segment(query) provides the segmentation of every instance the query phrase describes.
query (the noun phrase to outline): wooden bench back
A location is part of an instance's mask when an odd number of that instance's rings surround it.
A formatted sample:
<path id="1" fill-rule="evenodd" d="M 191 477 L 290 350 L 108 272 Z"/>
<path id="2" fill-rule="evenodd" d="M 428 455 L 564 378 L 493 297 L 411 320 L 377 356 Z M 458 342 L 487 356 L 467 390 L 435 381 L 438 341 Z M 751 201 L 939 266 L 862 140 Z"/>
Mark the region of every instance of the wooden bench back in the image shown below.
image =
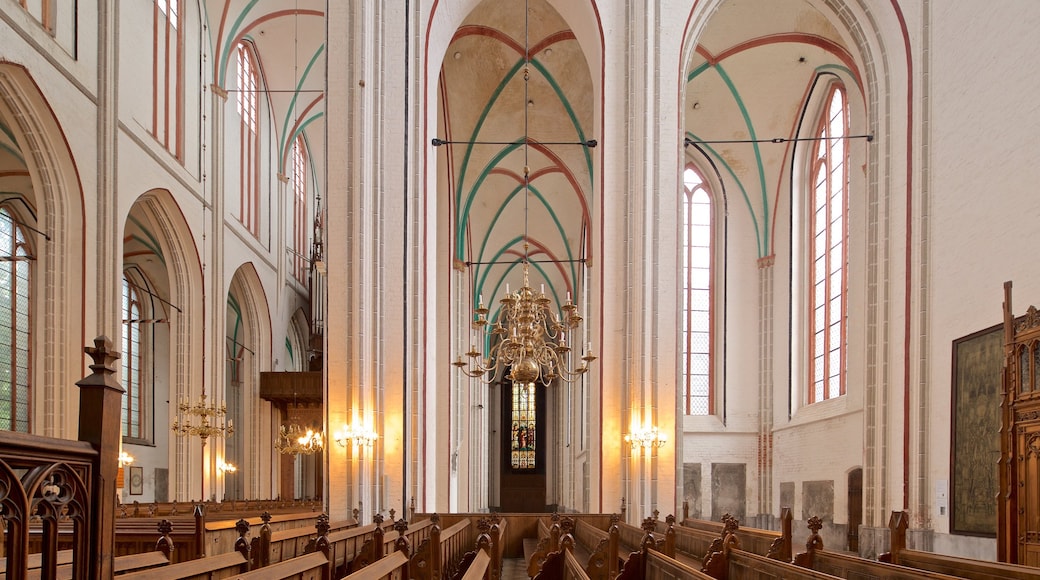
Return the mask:
<path id="1" fill-rule="evenodd" d="M 231 552 L 173 564 L 162 567 L 120 575 L 121 580 L 155 580 L 204 579 L 215 580 L 229 578 L 247 571 L 249 565 L 244 555 L 238 552 Z"/>

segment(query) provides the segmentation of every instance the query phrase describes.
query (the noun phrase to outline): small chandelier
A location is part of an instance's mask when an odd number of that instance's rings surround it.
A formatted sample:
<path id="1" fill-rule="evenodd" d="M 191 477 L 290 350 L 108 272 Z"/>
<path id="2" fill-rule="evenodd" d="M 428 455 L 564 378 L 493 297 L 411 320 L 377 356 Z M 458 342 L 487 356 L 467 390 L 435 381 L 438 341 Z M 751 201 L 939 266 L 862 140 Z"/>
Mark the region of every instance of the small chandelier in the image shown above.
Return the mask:
<path id="1" fill-rule="evenodd" d="M 173 432 L 178 436 L 195 436 L 200 437 L 203 447 L 209 438 L 230 437 L 234 434 L 233 422 L 229 418 L 225 423 L 224 419 L 227 413 L 226 405 L 222 403 L 219 407 L 214 403 L 207 403 L 207 396 L 204 391 L 194 404 L 182 400 L 178 405 L 179 415 L 174 421 L 171 427 Z"/>
<path id="2" fill-rule="evenodd" d="M 453 364 L 469 376 L 491 384 L 501 373 L 501 369 L 509 367 L 506 378 L 513 382 L 550 384 L 558 378 L 570 383 L 588 371 L 588 364 L 596 359 L 591 350 L 591 343 L 581 358 L 582 364 L 575 368 L 568 368 L 566 361 L 571 348 L 567 343 L 566 332 L 578 328 L 583 320 L 569 297 L 561 307 L 563 315 L 558 317 L 543 289 L 537 296 L 529 284 L 527 260 L 523 264 L 523 286 L 514 293 L 508 293 L 501 299 L 502 309 L 498 320 L 489 327 L 488 310 L 481 299 L 474 313 L 473 327 L 479 330 L 482 343 L 492 342 L 485 357 L 473 345 L 467 355 L 470 360 L 467 364 L 460 355 Z"/>
<path id="3" fill-rule="evenodd" d="M 321 452 L 323 448 L 323 434 L 319 431 L 315 431 L 309 428 L 305 429 L 296 423 L 288 425 L 282 425 L 278 436 L 275 442 L 275 448 L 279 453 L 292 455 L 303 454 L 307 455 Z"/>
<path id="4" fill-rule="evenodd" d="M 624 436 L 624 441 L 634 448 L 650 449 L 648 448 L 659 448 L 665 445 L 667 441 L 667 435 L 659 430 L 656 426 L 650 426 L 635 431 Z"/>

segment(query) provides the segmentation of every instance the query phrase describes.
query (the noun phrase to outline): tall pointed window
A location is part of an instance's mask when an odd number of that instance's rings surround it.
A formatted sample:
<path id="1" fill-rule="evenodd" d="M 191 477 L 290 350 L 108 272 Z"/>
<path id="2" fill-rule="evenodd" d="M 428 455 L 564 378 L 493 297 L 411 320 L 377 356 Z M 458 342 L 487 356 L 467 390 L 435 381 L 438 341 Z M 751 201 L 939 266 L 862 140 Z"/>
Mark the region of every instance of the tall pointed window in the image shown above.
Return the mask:
<path id="1" fill-rule="evenodd" d="M 683 294 L 681 359 L 684 409 L 686 415 L 708 415 L 714 412 L 711 336 L 712 314 L 712 197 L 701 174 L 691 165 L 686 168 L 683 175 L 684 186 L 682 210 L 682 290 Z"/>
<path id="2" fill-rule="evenodd" d="M 810 380 L 809 399 L 810 404 L 845 394 L 846 294 L 847 228 L 847 136 L 848 119 L 845 93 L 840 85 L 834 85 L 830 90 L 816 133 L 815 151 L 812 159 L 809 213 L 811 258 L 809 277 Z"/>
<path id="3" fill-rule="evenodd" d="M 260 186 L 258 93 L 259 81 L 258 71 L 252 51 L 247 43 L 239 43 L 237 50 L 238 75 L 237 110 L 240 117 L 240 142 L 241 152 L 240 175 L 240 198 L 239 219 L 254 236 L 259 236 L 259 218 Z"/>
<path id="4" fill-rule="evenodd" d="M 183 161 L 184 156 L 183 141 L 183 121 L 184 115 L 183 82 L 184 75 L 183 56 L 184 37 L 180 19 L 180 0 L 154 0 L 152 35 L 153 33 L 152 86 L 153 91 L 152 112 L 152 135 L 179 160 Z"/>
<path id="5" fill-rule="evenodd" d="M 293 265 L 292 270 L 294 278 L 302 283 L 306 281 L 308 270 L 308 262 L 306 258 L 308 250 L 307 239 L 307 181 L 306 177 L 307 155 L 302 135 L 299 135 L 294 141 L 292 152 L 292 171 L 291 184 L 293 191 Z"/>
<path id="6" fill-rule="evenodd" d="M 27 11 L 52 35 L 55 33 L 55 9 L 54 0 L 20 0 L 21 7 Z"/>
<path id="7" fill-rule="evenodd" d="M 32 426 L 31 415 L 32 378 L 30 361 L 31 357 L 30 294 L 32 267 L 32 259 L 25 233 L 8 208 L 0 206 L 0 311 L 0 429 L 25 432 L 30 432 Z"/>
<path id="8" fill-rule="evenodd" d="M 127 395 L 123 397 L 122 420 L 122 437 L 143 439 L 143 393 L 145 378 L 143 370 L 142 336 L 141 327 L 147 322 L 143 318 L 139 291 L 135 284 L 124 273 L 122 292 L 122 306 L 123 326 L 121 363 L 122 367 L 122 383 Z"/>

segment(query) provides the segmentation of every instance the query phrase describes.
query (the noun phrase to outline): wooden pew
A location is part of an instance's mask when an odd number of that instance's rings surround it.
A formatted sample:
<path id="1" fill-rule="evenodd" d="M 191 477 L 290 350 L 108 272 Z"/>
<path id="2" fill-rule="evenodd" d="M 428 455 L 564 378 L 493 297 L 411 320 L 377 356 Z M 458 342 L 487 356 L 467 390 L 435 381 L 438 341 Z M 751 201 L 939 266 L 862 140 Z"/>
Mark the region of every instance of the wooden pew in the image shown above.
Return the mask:
<path id="1" fill-rule="evenodd" d="M 123 580 L 154 580 L 203 579 L 214 580 L 228 578 L 248 571 L 249 563 L 246 557 L 240 552 L 230 552 L 224 554 L 209 556 L 152 569 L 125 574 L 119 577 Z"/>
<path id="2" fill-rule="evenodd" d="M 363 526 L 347 528 L 342 528 L 327 535 L 328 548 L 329 552 L 328 559 L 336 577 L 341 577 L 348 573 L 347 568 L 361 550 L 366 541 L 371 540 L 377 528 L 382 529 L 376 523 Z"/>
<path id="3" fill-rule="evenodd" d="M 784 507 L 781 511 L 781 531 L 765 530 L 753 528 L 741 527 L 741 539 L 745 550 L 762 555 L 767 555 L 776 543 L 781 551 L 780 559 L 790 560 L 791 554 L 790 527 L 792 518 L 790 508 Z M 684 533 L 684 529 L 705 531 L 711 533 L 713 537 L 718 537 L 723 531 L 725 527 L 725 520 L 732 517 L 728 514 L 724 514 L 719 522 L 686 518 L 681 521 L 681 527 L 676 529 L 677 535 Z M 783 530 L 786 525 L 786 535 Z"/>
<path id="4" fill-rule="evenodd" d="M 461 559 L 457 570 L 453 578 L 465 577 L 470 578 L 476 573 L 471 571 L 475 566 L 482 569 L 478 577 L 496 580 L 501 577 L 502 565 L 502 555 L 504 551 L 504 535 L 507 524 L 498 514 L 492 514 L 491 518 L 479 518 L 477 525 L 479 532 L 474 549 L 464 554 Z M 487 556 L 486 561 L 483 555 L 485 551 Z"/>
<path id="5" fill-rule="evenodd" d="M 891 541 L 890 552 L 879 556 L 882 560 L 917 570 L 950 575 L 975 580 L 992 580 L 1003 579 L 1026 580 L 1040 580 L 1040 569 L 1036 568 L 1012 564 L 978 560 L 908 549 L 906 547 L 906 532 L 909 522 L 909 515 L 905 511 L 892 512 L 889 523 Z"/>
<path id="6" fill-rule="evenodd" d="M 574 540 L 572 536 L 568 534 L 560 538 L 559 549 L 548 554 L 543 563 L 541 568 L 534 577 L 534 580 L 591 580 L 578 560 L 574 557 L 573 550 Z"/>
<path id="7" fill-rule="evenodd" d="M 115 575 L 119 575 L 141 570 L 145 570 L 169 564 L 167 557 L 159 551 L 151 551 L 146 553 L 119 556 L 115 557 L 113 568 Z M 60 580 L 72 578 L 73 574 L 72 562 L 73 554 L 72 550 L 62 550 L 57 553 L 56 579 Z M 29 569 L 27 579 L 32 579 L 41 577 L 40 567 L 42 562 L 42 555 L 37 553 L 28 555 L 28 565 Z M 4 580 L 6 576 L 6 558 L 0 558 L 0 580 Z"/>
<path id="8" fill-rule="evenodd" d="M 278 580 L 321 580 L 329 577 L 327 567 L 328 561 L 325 555 L 319 551 L 307 554 L 278 562 L 265 567 L 248 572 L 232 576 L 230 578 L 246 580 L 251 579 Z"/>
<path id="9" fill-rule="evenodd" d="M 553 546 L 549 526 L 544 518 L 539 518 L 537 525 L 537 538 L 527 538 L 523 540 L 524 555 L 524 559 L 527 564 L 528 577 L 533 577 L 537 574 L 548 554 L 558 549 L 558 546 Z"/>
<path id="10" fill-rule="evenodd" d="M 655 550 L 650 550 L 647 554 L 645 565 L 644 579 L 650 580 L 682 578 L 692 580 L 713 580 L 712 577 L 700 571 L 699 567 L 693 567 L 682 563 Z"/>
<path id="11" fill-rule="evenodd" d="M 414 550 L 409 566 L 409 579 L 414 580 L 437 580 L 454 574 L 463 555 L 474 542 L 474 530 L 468 517 L 442 531 L 439 526 L 439 517 L 435 514 L 431 518 L 434 524 L 430 531 L 429 538 Z"/>
<path id="12" fill-rule="evenodd" d="M 583 568 L 592 580 L 613 580 L 617 575 L 619 568 L 619 535 L 616 516 L 612 518 L 610 531 L 605 531 L 597 528 L 582 519 L 578 519 L 575 524 L 574 536 L 576 541 L 576 546 L 574 556 L 577 561 L 584 564 Z M 583 557 L 579 556 L 577 549 L 579 544 L 584 546 L 588 555 Z"/>
<path id="13" fill-rule="evenodd" d="M 250 541 L 251 567 L 255 569 L 298 556 L 313 551 L 317 535 L 316 529 L 318 525 L 317 520 L 314 527 L 308 527 L 302 526 L 274 531 L 270 523 L 273 518 L 271 514 L 265 512 L 261 516 L 262 524 L 257 535 Z M 339 522 L 329 524 L 330 531 L 335 532 L 356 528 L 356 522 L 352 520 L 344 520 Z"/>
<path id="14" fill-rule="evenodd" d="M 695 569 L 657 552 L 657 542 L 651 532 L 652 526 L 647 523 L 647 532 L 640 545 L 640 551 L 632 554 L 617 579 L 622 580 L 644 580 L 648 578 L 673 578 L 675 570 L 683 573 L 678 577 L 702 579 L 706 576 L 719 580 L 733 579 L 750 580 L 761 580 L 781 578 L 793 580 L 811 579 L 816 580 L 830 580 L 837 577 L 794 565 L 790 563 L 740 550 L 740 541 L 735 532 L 734 521 L 731 517 L 716 549 L 709 554 L 700 573 L 690 574 Z"/>
<path id="15" fill-rule="evenodd" d="M 394 552 L 384 557 L 371 565 L 364 568 L 345 577 L 344 580 L 391 580 L 406 577 L 410 568 L 410 562 L 408 557 L 402 552 Z"/>

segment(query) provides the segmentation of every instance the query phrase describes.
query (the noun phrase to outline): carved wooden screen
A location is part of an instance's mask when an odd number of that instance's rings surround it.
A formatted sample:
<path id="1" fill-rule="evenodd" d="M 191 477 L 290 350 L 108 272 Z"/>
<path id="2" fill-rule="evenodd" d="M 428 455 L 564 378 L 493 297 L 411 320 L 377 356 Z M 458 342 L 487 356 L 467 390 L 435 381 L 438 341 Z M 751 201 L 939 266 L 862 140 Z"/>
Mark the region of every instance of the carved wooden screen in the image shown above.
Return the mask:
<path id="1" fill-rule="evenodd" d="M 1000 472 L 1000 509 L 998 513 L 998 560 L 1032 566 L 1040 566 L 1040 315 L 1035 306 L 1030 306 L 1025 315 L 1017 318 L 1013 315 L 1011 303 L 1011 282 L 1005 282 L 1004 318 L 1005 357 Z"/>

